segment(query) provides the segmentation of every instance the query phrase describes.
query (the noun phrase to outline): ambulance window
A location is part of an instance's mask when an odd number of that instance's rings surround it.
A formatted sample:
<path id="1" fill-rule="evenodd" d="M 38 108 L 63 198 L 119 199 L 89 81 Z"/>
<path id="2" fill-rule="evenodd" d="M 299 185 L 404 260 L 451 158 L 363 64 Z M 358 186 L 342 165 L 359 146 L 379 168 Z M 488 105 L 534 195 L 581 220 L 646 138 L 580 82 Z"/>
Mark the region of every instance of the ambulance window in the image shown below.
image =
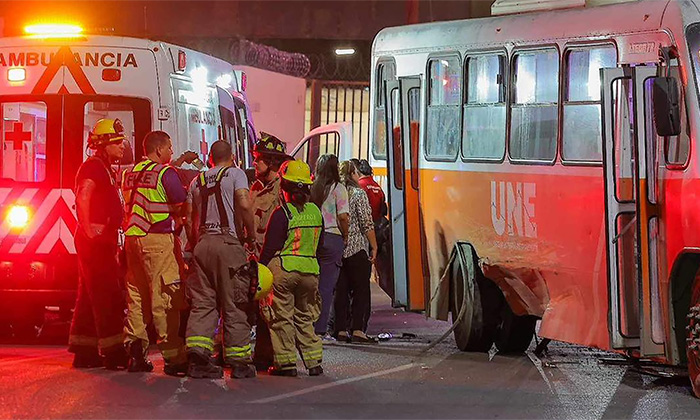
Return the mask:
<path id="1" fill-rule="evenodd" d="M 135 140 L 134 110 L 132 104 L 119 101 L 91 101 L 85 103 L 84 108 L 83 131 L 83 137 L 85 154 L 84 159 L 93 154 L 87 147 L 88 134 L 97 121 L 101 119 L 119 119 L 124 129 L 125 141 L 125 152 L 124 157 L 120 163 L 125 165 L 134 163 L 135 154 L 134 153 L 137 147 Z"/>
<path id="2" fill-rule="evenodd" d="M 3 155 L 0 164 L 1 178 L 22 182 L 40 182 L 46 180 L 46 133 L 47 105 L 43 102 L 9 102 L 2 104 L 1 108 L 3 129 L 1 134 Z"/>

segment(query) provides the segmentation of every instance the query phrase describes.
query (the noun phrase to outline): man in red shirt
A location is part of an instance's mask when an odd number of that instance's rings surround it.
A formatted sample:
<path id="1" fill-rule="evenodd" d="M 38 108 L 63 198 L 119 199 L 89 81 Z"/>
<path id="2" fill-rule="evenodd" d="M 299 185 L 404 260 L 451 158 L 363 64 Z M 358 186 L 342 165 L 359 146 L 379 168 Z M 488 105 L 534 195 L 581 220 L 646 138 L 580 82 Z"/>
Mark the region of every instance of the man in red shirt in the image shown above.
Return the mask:
<path id="1" fill-rule="evenodd" d="M 367 194 L 370 204 L 372 212 L 372 219 L 376 222 L 380 217 L 384 217 L 387 213 L 386 200 L 384 192 L 373 178 L 373 171 L 366 158 L 359 161 L 358 169 L 361 174 L 359 181 L 360 186 Z"/>

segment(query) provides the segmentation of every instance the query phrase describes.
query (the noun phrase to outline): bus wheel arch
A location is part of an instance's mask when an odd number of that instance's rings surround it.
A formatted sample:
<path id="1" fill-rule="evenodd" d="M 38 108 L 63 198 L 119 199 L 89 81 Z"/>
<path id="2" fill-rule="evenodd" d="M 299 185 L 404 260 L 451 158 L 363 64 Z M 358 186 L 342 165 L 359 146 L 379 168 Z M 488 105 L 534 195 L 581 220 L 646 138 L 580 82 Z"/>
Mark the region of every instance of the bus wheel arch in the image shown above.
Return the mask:
<path id="1" fill-rule="evenodd" d="M 483 276 L 478 264 L 478 257 L 475 250 L 469 242 L 457 242 L 453 248 L 450 263 L 447 268 L 450 278 L 449 306 L 453 323 L 455 340 L 459 349 L 465 351 L 486 352 L 490 349 L 497 337 L 496 333 L 500 322 L 500 312 L 504 303 L 502 294 L 495 284 Z"/>
<path id="2" fill-rule="evenodd" d="M 545 304 L 531 289 L 533 281 L 530 277 L 527 285 L 520 276 L 502 267 L 490 265 L 480 260 L 474 246 L 468 242 L 459 242 L 454 245 L 447 269 L 450 276 L 449 305 L 452 316 L 455 339 L 459 348 L 464 351 L 488 351 L 494 343 L 501 353 L 513 353 L 522 352 L 527 349 L 534 335 L 536 320 L 543 315 Z M 534 276 L 535 289 L 547 288 L 541 276 Z"/>
<path id="3" fill-rule="evenodd" d="M 678 256 L 671 272 L 670 291 L 670 300 L 672 317 L 669 331 L 673 331 L 672 339 L 676 342 L 673 350 L 678 352 L 673 358 L 680 364 L 687 364 L 691 385 L 696 396 L 700 397 L 700 250 L 694 250 L 689 252 L 685 252 Z"/>

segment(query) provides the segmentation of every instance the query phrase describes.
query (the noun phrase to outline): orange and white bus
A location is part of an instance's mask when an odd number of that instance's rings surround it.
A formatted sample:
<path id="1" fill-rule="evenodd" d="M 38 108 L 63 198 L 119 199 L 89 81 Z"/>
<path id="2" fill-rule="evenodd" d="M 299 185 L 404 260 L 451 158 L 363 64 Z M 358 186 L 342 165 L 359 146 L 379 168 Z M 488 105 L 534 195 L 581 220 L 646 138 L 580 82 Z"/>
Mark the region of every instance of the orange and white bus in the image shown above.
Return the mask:
<path id="1" fill-rule="evenodd" d="M 69 315 L 74 303 L 77 284 L 77 265 L 73 235 L 77 222 L 75 212 L 74 180 L 77 169 L 86 157 L 87 134 L 95 122 L 102 118 L 119 118 L 124 125 L 130 148 L 123 164 L 129 164 L 141 158 L 143 137 L 150 130 L 164 130 L 172 136 L 175 156 L 187 150 L 195 150 L 205 162 L 209 145 L 220 138 L 237 145 L 235 149 L 241 166 L 251 166 L 250 150 L 256 136 L 242 83 L 244 76 L 225 61 L 165 42 L 119 37 L 83 35 L 79 27 L 69 26 L 54 27 L 34 27 L 35 35 L 0 39 L 0 143 L 3 149 L 0 164 L 0 316 L 0 325 L 9 321 L 17 331 L 38 324 L 45 306 L 56 306 Z"/>
<path id="2" fill-rule="evenodd" d="M 501 351 L 524 351 L 532 340 L 536 319 L 541 319 L 539 334 L 545 338 L 611 350 L 676 365 L 688 364 L 693 384 L 699 378 L 700 315 L 700 201 L 700 154 L 696 139 L 700 125 L 698 85 L 700 81 L 700 1 L 643 1 L 593 7 L 582 4 L 565 10 L 525 11 L 512 4 L 496 2 L 494 13 L 524 12 L 488 18 L 424 24 L 384 29 L 375 38 L 372 51 L 371 103 L 372 165 L 386 175 L 393 243 L 393 278 L 386 288 L 396 305 L 446 320 L 451 311 L 457 345 L 463 350 L 486 351 L 495 343 Z"/>

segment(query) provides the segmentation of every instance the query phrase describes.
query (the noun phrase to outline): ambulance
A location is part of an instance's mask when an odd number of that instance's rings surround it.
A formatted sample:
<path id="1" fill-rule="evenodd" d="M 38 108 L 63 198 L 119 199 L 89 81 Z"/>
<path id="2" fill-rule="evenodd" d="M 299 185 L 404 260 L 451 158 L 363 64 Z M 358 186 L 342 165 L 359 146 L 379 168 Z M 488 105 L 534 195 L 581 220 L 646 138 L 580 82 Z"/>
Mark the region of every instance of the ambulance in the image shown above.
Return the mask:
<path id="1" fill-rule="evenodd" d="M 209 146 L 219 138 L 231 142 L 241 167 L 251 166 L 250 153 L 256 134 L 244 90 L 246 76 L 225 61 L 185 48 L 163 42 L 122 37 L 85 35 L 80 27 L 69 25 L 36 25 L 25 28 L 26 36 L 0 39 L 0 142 L 2 153 L 0 164 L 0 313 L 0 325 L 12 325 L 16 333 L 40 324 L 47 306 L 55 307 L 69 319 L 77 285 L 77 261 L 73 235 L 77 225 L 75 206 L 74 181 L 78 168 L 88 155 L 86 140 L 93 124 L 101 118 L 121 119 L 128 140 L 126 156 L 121 164 L 128 165 L 141 159 L 143 135 L 152 130 L 164 130 L 172 136 L 175 157 L 187 150 L 195 150 L 205 162 Z"/>

